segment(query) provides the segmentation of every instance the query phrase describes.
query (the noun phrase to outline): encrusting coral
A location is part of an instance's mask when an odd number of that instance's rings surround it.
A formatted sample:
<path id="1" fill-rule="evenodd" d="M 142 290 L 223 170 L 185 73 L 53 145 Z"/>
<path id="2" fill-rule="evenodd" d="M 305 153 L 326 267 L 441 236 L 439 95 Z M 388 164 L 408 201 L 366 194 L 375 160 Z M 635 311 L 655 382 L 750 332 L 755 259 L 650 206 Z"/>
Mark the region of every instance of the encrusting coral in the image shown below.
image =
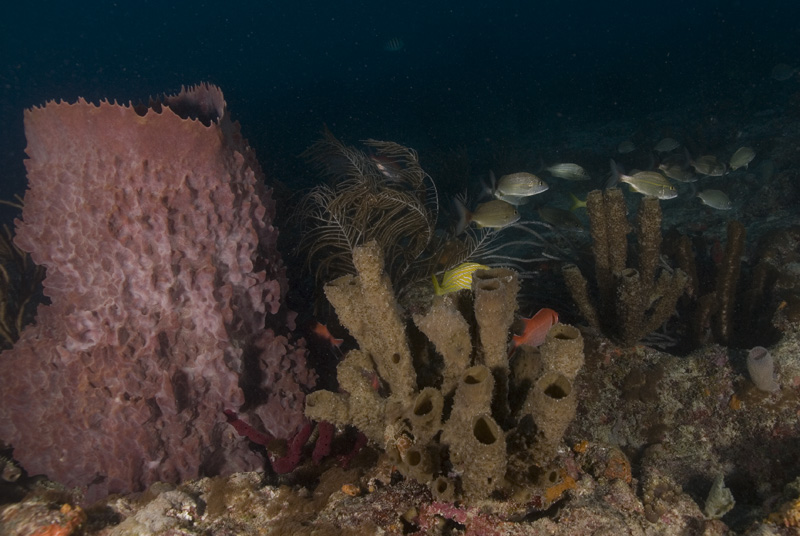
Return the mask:
<path id="1" fill-rule="evenodd" d="M 326 285 L 325 290 L 342 323 L 359 343 L 360 348 L 348 352 L 337 368 L 340 392 L 316 391 L 306 397 L 306 415 L 312 419 L 358 427 L 372 443 L 380 447 L 404 475 L 428 485 L 434 496 L 444 500 L 463 499 L 474 502 L 498 493 L 505 496 L 540 486 L 539 479 L 555 456 L 565 430 L 575 414 L 576 399 L 573 381 L 583 362 L 583 344 L 579 330 L 562 324 L 552 329 L 539 353 L 531 348 L 521 348 L 512 368 L 507 352 L 509 330 L 516 306 L 517 273 L 506 269 L 479 270 L 473 280 L 475 316 L 480 343 L 477 349 L 470 342 L 470 325 L 456 307 L 452 295 L 436 297 L 428 313 L 414 315 L 414 321 L 444 359 L 437 379 L 424 388 L 405 335 L 406 327 L 394 297 L 389 277 L 383 270 L 383 258 L 380 246 L 374 242 L 355 248 L 353 261 L 359 274 L 343 276 Z"/>
<path id="2" fill-rule="evenodd" d="M 661 211 L 658 198 L 644 197 L 640 202 L 636 228 L 638 269 L 630 266 L 627 238 L 629 225 L 625 216 L 626 210 L 623 194 L 617 189 L 590 192 L 587 198 L 587 211 L 590 218 L 597 290 L 596 300 L 592 299 L 587 280 L 575 264 L 566 265 L 562 271 L 566 284 L 581 313 L 589 324 L 624 346 L 630 346 L 660 326 L 674 313 L 677 302 L 687 285 L 688 277 L 681 269 L 670 271 L 663 269 L 658 274 L 661 238 Z"/>
<path id="3" fill-rule="evenodd" d="M 48 103 L 25 112 L 29 185 L 14 242 L 47 270 L 43 291 L 53 304 L 39 306 L 35 325 L 26 328 L 13 348 L 0 355 L 0 439 L 14 447 L 14 456 L 30 474 L 45 474 L 67 486 L 87 488 L 87 501 L 112 493 L 140 490 L 156 481 L 176 482 L 206 474 L 223 474 L 262 467 L 263 459 L 251 452 L 226 421 L 224 410 L 244 411 L 251 421 L 280 438 L 290 437 L 303 423 L 304 390 L 316 380 L 305 364 L 305 349 L 286 339 L 294 314 L 282 309 L 282 296 L 288 286 L 284 267 L 276 249 L 277 232 L 271 223 L 275 207 L 254 156 L 228 115 L 220 89 L 203 84 L 142 108 L 102 102 Z"/>

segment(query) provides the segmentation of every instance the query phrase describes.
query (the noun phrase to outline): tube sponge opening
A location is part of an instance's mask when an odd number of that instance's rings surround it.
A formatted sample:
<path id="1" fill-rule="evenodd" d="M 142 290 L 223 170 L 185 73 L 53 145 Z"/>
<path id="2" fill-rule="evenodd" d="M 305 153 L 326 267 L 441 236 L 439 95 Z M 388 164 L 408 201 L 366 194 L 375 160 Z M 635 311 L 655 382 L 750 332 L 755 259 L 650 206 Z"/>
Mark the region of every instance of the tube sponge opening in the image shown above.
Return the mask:
<path id="1" fill-rule="evenodd" d="M 418 442 L 426 442 L 431 440 L 433 436 L 441 430 L 441 422 L 444 400 L 440 391 L 431 387 L 427 387 L 420 392 L 415 401 L 410 416 L 410 420 L 414 431 L 414 435 Z"/>
<path id="2" fill-rule="evenodd" d="M 453 502 L 455 499 L 455 488 L 453 482 L 449 479 L 443 476 L 439 476 L 432 482 L 430 487 L 433 497 L 437 500 L 443 502 Z"/>
<path id="3" fill-rule="evenodd" d="M 456 471 L 461 472 L 461 483 L 465 497 L 472 499 L 481 499 L 487 497 L 503 479 L 506 471 L 507 459 L 505 436 L 497 422 L 487 412 L 473 416 L 467 426 L 449 427 L 447 441 L 450 445 L 450 459 Z"/>
<path id="4" fill-rule="evenodd" d="M 584 364 L 584 342 L 580 331 L 572 325 L 557 323 L 550 329 L 541 348 L 541 352 L 544 358 L 544 366 L 547 371 L 553 371 L 562 374 L 573 381 Z"/>
<path id="5" fill-rule="evenodd" d="M 542 376 L 534 385 L 529 395 L 526 408 L 527 412 L 532 415 L 537 426 L 546 439 L 551 442 L 556 442 L 560 441 L 567 427 L 574 418 L 577 407 L 577 401 L 576 394 L 571 381 L 565 376 L 556 372 L 549 372 Z"/>
<path id="6" fill-rule="evenodd" d="M 473 435 L 481 444 L 488 445 L 492 445 L 498 441 L 497 427 L 493 422 L 491 423 L 484 417 L 479 417 L 475 422 L 473 426 Z"/>

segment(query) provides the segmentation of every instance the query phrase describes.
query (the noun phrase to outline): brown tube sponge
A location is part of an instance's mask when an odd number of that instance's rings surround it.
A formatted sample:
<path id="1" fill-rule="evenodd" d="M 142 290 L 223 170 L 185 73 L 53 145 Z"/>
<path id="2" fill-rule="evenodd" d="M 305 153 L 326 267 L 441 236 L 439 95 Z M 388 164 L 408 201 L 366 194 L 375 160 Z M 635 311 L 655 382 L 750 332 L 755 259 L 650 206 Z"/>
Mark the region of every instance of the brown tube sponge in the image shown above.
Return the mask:
<path id="1" fill-rule="evenodd" d="M 395 300 L 390 281 L 383 270 L 383 258 L 378 244 L 374 241 L 362 246 L 356 247 L 353 253 L 353 261 L 359 276 L 343 276 L 324 286 L 325 294 L 335 309 L 341 323 L 358 342 L 361 350 L 371 355 L 380 377 L 390 386 L 390 397 L 400 404 L 410 403 L 416 386 L 416 377 L 405 334 L 405 327 Z"/>
<path id="2" fill-rule="evenodd" d="M 556 441 L 560 440 L 569 424 L 575 416 L 577 405 L 577 398 L 571 381 L 565 375 L 554 372 L 544 374 L 534 385 L 529 396 L 526 408 L 533 417 L 538 428 L 546 438 Z"/>
<path id="3" fill-rule="evenodd" d="M 741 258 L 743 254 L 746 231 L 744 226 L 741 222 L 734 220 L 728 223 L 725 253 L 717 275 L 715 291 L 718 305 L 716 320 L 713 327 L 716 340 L 722 344 L 727 345 L 730 341 L 733 322 L 736 291 L 740 272 Z"/>
<path id="4" fill-rule="evenodd" d="M 441 392 L 435 388 L 427 387 L 418 394 L 415 401 L 410 415 L 410 419 L 414 436 L 417 442 L 424 443 L 430 441 L 433 437 L 441 428 L 441 422 L 444 400 Z"/>
<path id="5" fill-rule="evenodd" d="M 540 348 L 543 359 L 542 360 L 545 371 L 552 371 L 560 373 L 570 380 L 574 379 L 584 363 L 584 342 L 580 331 L 574 326 L 558 323 L 549 330 L 544 343 Z"/>
<path id="6" fill-rule="evenodd" d="M 588 283 L 581 273 L 579 268 L 573 264 L 567 264 L 562 269 L 562 273 L 567 287 L 580 312 L 591 327 L 599 330 L 601 326 L 597 312 L 591 301 L 588 291 Z"/>
<path id="7" fill-rule="evenodd" d="M 448 478 L 443 476 L 439 476 L 431 483 L 430 487 L 433 498 L 437 501 L 451 503 L 455 501 L 455 487 L 453 482 Z"/>
<path id="8" fill-rule="evenodd" d="M 474 416 L 467 427 L 452 427 L 448 429 L 448 438 L 450 445 L 450 459 L 457 471 L 461 472 L 461 480 L 464 496 L 470 499 L 480 499 L 486 497 L 503 482 L 506 469 L 506 448 L 504 432 L 489 414 L 483 413 Z"/>
<path id="9" fill-rule="evenodd" d="M 387 401 L 379 395 L 375 386 L 378 378 L 372 358 L 362 350 L 351 350 L 337 366 L 337 376 L 340 388 L 349 394 L 349 412 L 351 424 L 363 431 L 368 438 L 378 441 L 383 438 L 383 433 L 385 409 Z"/>
<path id="10" fill-rule="evenodd" d="M 438 465 L 436 457 L 430 449 L 420 445 L 415 445 L 408 449 L 404 454 L 404 458 L 403 463 L 398 466 L 404 474 L 424 484 L 430 482 L 433 478 L 434 473 L 438 470 Z"/>
<path id="11" fill-rule="evenodd" d="M 607 231 L 607 238 L 609 242 L 609 257 L 610 267 L 612 274 L 623 270 L 626 266 L 628 253 L 627 240 L 627 235 L 630 231 L 630 226 L 626 217 L 627 209 L 623 192 L 615 187 L 604 191 Z"/>
<path id="12" fill-rule="evenodd" d="M 472 343 L 468 324 L 456 307 L 450 296 L 435 297 L 432 306 L 424 315 L 418 314 L 413 315 L 413 320 L 422 333 L 433 343 L 436 349 L 443 357 L 444 367 L 442 371 L 442 391 L 449 394 L 455 387 L 463 371 L 469 367 L 472 350 Z"/>
<path id="13" fill-rule="evenodd" d="M 617 300 L 616 304 L 617 320 L 617 337 L 623 346 L 631 346 L 637 341 L 639 337 L 647 333 L 642 333 L 642 324 L 645 305 L 644 300 L 644 295 L 640 276 L 638 271 L 632 268 L 627 268 L 615 274 L 617 283 Z"/>
<path id="14" fill-rule="evenodd" d="M 599 190 L 595 190 L 588 193 L 586 201 L 587 207 L 587 211 L 590 221 L 590 228 L 592 239 L 592 249 L 595 261 L 596 278 L 598 287 L 600 288 L 603 295 L 609 294 L 611 288 L 613 288 L 612 273 L 610 266 L 609 253 L 609 243 L 607 235 L 607 229 L 605 203 L 603 191 Z"/>
<path id="15" fill-rule="evenodd" d="M 448 424 L 460 423 L 456 426 L 462 426 L 469 421 L 477 413 L 490 411 L 494 386 L 494 377 L 488 368 L 483 365 L 476 365 L 464 371 L 455 393 L 453 406 Z"/>
<path id="16" fill-rule="evenodd" d="M 596 277 L 600 298 L 600 308 L 604 309 L 611 306 L 614 296 L 614 274 L 625 268 L 627 259 L 627 234 L 629 230 L 629 225 L 626 218 L 626 208 L 624 196 L 621 190 L 613 188 L 603 191 L 596 190 L 589 193 L 587 197 L 587 212 L 590 218 L 593 243 L 592 247 L 595 259 Z"/>
<path id="17" fill-rule="evenodd" d="M 497 268 L 488 270 L 479 270 L 473 275 L 472 286 L 474 297 L 474 309 L 481 345 L 483 363 L 490 368 L 495 378 L 495 394 L 493 412 L 498 421 L 505 423 L 510 416 L 510 409 L 508 405 L 509 373 L 507 353 L 509 332 L 517 306 L 516 296 L 519 290 L 519 284 L 516 272 L 505 268 Z"/>
<path id="18" fill-rule="evenodd" d="M 697 298 L 700 290 L 699 278 L 696 265 L 695 258 L 692 246 L 692 241 L 690 237 L 683 235 L 678 239 L 675 250 L 675 255 L 678 266 L 688 277 L 688 283 L 685 291 L 691 296 Z"/>
<path id="19" fill-rule="evenodd" d="M 305 414 L 309 419 L 317 421 L 327 421 L 339 426 L 343 426 L 352 424 L 349 414 L 349 403 L 347 395 L 340 393 L 335 393 L 325 390 L 318 390 L 306 396 Z"/>
<path id="20" fill-rule="evenodd" d="M 666 272 L 662 272 L 651 291 L 650 296 L 651 303 L 645 315 L 642 330 L 641 337 L 655 330 L 661 326 L 667 318 L 671 316 L 676 309 L 678 301 L 685 291 L 689 282 L 689 277 L 682 269 L 677 269 L 671 274 Z"/>
<path id="21" fill-rule="evenodd" d="M 586 200 L 591 221 L 598 293 L 596 303 L 592 304 L 586 280 L 575 265 L 567 265 L 562 270 L 568 289 L 583 315 L 591 326 L 601 328 L 605 334 L 624 346 L 630 346 L 665 322 L 674 311 L 678 300 L 686 288 L 688 276 L 680 270 L 662 272 L 657 277 L 661 242 L 661 211 L 658 199 L 646 198 L 641 201 L 637 219 L 638 257 L 639 270 L 627 266 L 627 235 L 629 228 L 625 214 L 625 203 L 621 191 L 613 190 L 591 192 Z"/>
<path id="22" fill-rule="evenodd" d="M 541 463 L 545 463 L 553 457 L 566 429 L 575 416 L 577 405 L 577 397 L 571 381 L 564 375 L 554 372 L 545 373 L 533 386 L 523 412 L 531 414 L 538 429 L 537 447 L 533 453 L 535 458 Z"/>
<path id="23" fill-rule="evenodd" d="M 662 214 L 658 198 L 648 196 L 641 199 L 637 217 L 637 224 L 638 256 L 640 280 L 644 286 L 643 290 L 649 293 L 649 286 L 654 283 L 656 270 L 659 261 L 662 238 L 661 231 Z"/>
<path id="24" fill-rule="evenodd" d="M 474 295 L 474 307 L 476 320 L 478 324 L 484 364 L 493 370 L 499 367 L 507 370 L 507 350 L 508 336 L 517 306 L 516 296 L 519 290 L 519 284 L 516 272 L 505 268 L 496 268 L 487 270 L 479 270 L 474 273 L 472 283 Z"/>
<path id="25" fill-rule="evenodd" d="M 691 331 L 692 343 L 697 346 L 707 343 L 710 339 L 710 331 L 713 317 L 717 310 L 718 305 L 715 292 L 700 296 L 697 300 L 696 306 L 692 316 Z"/>
<path id="26" fill-rule="evenodd" d="M 375 389 L 374 382 L 377 377 L 373 361 L 369 355 L 359 350 L 351 350 L 337 366 L 337 376 L 340 387 L 347 393 L 334 393 L 327 391 L 317 391 L 308 395 L 305 412 L 307 417 L 313 420 L 324 420 L 339 425 L 353 425 L 364 433 L 371 441 L 382 444 L 384 438 L 386 399 L 382 398 Z"/>

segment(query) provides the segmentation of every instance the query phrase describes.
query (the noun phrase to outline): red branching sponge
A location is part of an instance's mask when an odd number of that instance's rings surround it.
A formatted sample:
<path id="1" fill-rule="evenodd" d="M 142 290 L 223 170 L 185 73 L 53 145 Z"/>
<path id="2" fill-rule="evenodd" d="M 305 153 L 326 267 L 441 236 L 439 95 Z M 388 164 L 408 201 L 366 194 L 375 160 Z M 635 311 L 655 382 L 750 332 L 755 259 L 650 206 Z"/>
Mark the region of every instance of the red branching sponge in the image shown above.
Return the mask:
<path id="1" fill-rule="evenodd" d="M 288 282 L 276 248 L 277 231 L 272 226 L 274 205 L 254 155 L 228 117 L 222 94 L 215 86 L 200 85 L 148 106 L 53 102 L 25 111 L 29 188 L 25 195 L 22 220 L 16 222 L 16 243 L 47 269 L 45 293 L 53 303 L 39 308 L 36 324 L 25 329 L 14 348 L 0 355 L 0 439 L 14 446 L 14 455 L 31 474 L 43 473 L 67 485 L 87 487 L 89 500 L 111 493 L 141 489 L 155 481 L 171 481 L 261 467 L 264 461 L 252 453 L 225 421 L 224 409 L 238 409 L 247 400 L 242 386 L 248 386 L 249 419 L 278 437 L 292 437 L 303 425 L 303 394 L 316 380 L 305 364 L 305 350 L 285 337 L 294 320 L 280 306 Z"/>

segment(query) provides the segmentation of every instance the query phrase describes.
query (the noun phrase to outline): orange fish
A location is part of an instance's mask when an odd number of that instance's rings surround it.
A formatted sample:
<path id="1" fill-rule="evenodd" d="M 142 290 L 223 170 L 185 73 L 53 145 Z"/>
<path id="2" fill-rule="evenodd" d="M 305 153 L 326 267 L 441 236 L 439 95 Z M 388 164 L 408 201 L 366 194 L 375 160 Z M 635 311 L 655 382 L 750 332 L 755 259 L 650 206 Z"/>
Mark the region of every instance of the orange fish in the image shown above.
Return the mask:
<path id="1" fill-rule="evenodd" d="M 344 342 L 343 339 L 338 339 L 332 336 L 327 327 L 319 322 L 316 322 L 312 330 L 315 335 L 328 342 L 334 347 L 338 348 Z"/>
<path id="2" fill-rule="evenodd" d="M 558 312 L 548 308 L 543 308 L 530 318 L 524 319 L 524 329 L 522 335 L 514 335 L 512 338 L 512 345 L 510 351 L 512 352 L 519 346 L 524 344 L 535 347 L 540 346 L 545 340 L 547 334 L 551 327 L 558 322 Z"/>

